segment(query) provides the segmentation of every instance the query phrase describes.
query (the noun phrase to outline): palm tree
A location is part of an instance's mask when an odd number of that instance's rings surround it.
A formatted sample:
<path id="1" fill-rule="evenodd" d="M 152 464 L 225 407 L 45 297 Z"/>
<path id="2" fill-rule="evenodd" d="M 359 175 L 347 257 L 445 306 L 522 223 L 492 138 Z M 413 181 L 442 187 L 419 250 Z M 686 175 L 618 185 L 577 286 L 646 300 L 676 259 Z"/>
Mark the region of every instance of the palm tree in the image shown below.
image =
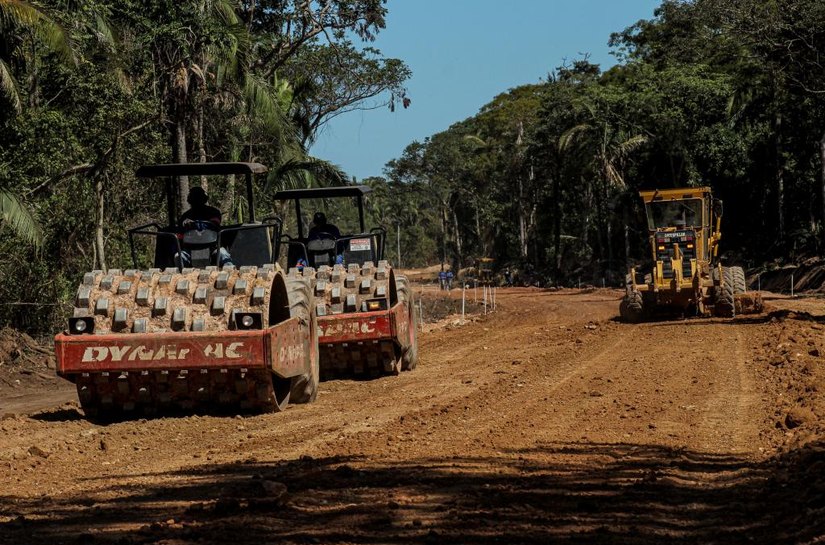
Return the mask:
<path id="1" fill-rule="evenodd" d="M 592 121 L 577 125 L 569 129 L 559 138 L 559 151 L 566 151 L 578 144 L 584 152 L 590 154 L 592 169 L 598 174 L 593 181 L 595 194 L 600 194 L 603 199 L 600 206 L 609 206 L 611 191 L 625 191 L 627 187 L 624 176 L 624 166 L 632 153 L 648 142 L 648 137 L 640 134 L 632 134 L 612 124 L 604 113 L 599 113 L 593 105 L 584 102 L 584 107 Z M 613 265 L 612 224 L 605 212 L 606 222 L 605 240 L 607 251 L 607 266 L 608 272 Z"/>
<path id="2" fill-rule="evenodd" d="M 42 239 L 42 233 L 39 225 L 31 213 L 12 192 L 0 188 L 0 227 L 7 225 L 22 239 L 35 246 L 40 246 Z"/>
<path id="3" fill-rule="evenodd" d="M 20 36 L 28 33 L 53 52 L 65 59 L 73 58 L 68 37 L 60 25 L 41 8 L 30 2 L 22 0 L 0 0 L 0 39 L 3 43 L 0 52 L 0 94 L 4 95 L 15 113 L 22 111 L 22 102 L 17 81 L 14 75 L 13 62 L 20 54 Z M 41 229 L 31 211 L 26 208 L 21 198 L 0 180 L 0 227 L 7 226 L 22 239 L 38 247 L 42 240 Z"/>
<path id="4" fill-rule="evenodd" d="M 20 113 L 22 106 L 18 85 L 14 75 L 12 66 L 13 60 L 19 53 L 22 41 L 17 39 L 22 33 L 29 32 L 52 52 L 65 59 L 71 59 L 73 54 L 68 36 L 61 26 L 41 8 L 30 2 L 22 0 L 0 0 L 0 38 L 4 47 L 0 48 L 0 93 L 4 94 L 16 112 Z"/>

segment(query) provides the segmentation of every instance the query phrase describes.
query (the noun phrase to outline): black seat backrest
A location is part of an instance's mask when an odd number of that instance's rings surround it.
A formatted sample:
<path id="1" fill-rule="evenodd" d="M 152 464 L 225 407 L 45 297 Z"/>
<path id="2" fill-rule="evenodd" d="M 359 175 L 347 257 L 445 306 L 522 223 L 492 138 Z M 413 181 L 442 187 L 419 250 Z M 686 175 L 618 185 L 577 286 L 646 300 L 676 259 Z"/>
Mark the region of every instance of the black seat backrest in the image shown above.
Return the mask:
<path id="1" fill-rule="evenodd" d="M 307 250 L 311 267 L 317 268 L 323 265 L 333 265 L 335 257 L 336 240 L 328 238 L 309 240 L 306 244 Z"/>
<path id="2" fill-rule="evenodd" d="M 246 224 L 236 227 L 232 227 L 230 231 L 221 233 L 221 242 L 231 255 L 232 261 L 236 266 L 260 266 L 272 262 L 272 249 L 271 232 L 272 226 L 267 224 Z"/>
<path id="3" fill-rule="evenodd" d="M 333 239 L 314 239 L 307 242 L 307 250 L 310 252 L 330 252 L 334 250 L 336 246 L 336 241 Z"/>
<path id="4" fill-rule="evenodd" d="M 343 255 L 344 263 L 349 264 L 357 264 L 362 265 L 368 261 L 375 262 L 377 256 L 376 237 L 372 235 L 366 234 L 362 236 L 358 235 L 348 237 L 338 241 L 338 254 Z"/>

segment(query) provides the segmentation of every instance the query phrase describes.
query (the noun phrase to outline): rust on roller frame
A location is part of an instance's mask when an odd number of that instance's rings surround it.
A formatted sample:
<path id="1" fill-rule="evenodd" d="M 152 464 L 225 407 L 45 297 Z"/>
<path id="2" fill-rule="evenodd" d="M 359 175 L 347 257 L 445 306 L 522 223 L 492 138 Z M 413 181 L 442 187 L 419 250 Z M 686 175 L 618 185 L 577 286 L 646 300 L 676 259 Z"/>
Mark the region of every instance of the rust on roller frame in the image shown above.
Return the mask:
<path id="1" fill-rule="evenodd" d="M 390 340 L 396 337 L 404 338 L 409 337 L 409 323 L 405 305 L 398 303 L 391 310 L 380 312 L 365 312 L 342 315 L 318 317 L 319 344 L 330 344 L 348 342 Z"/>
<path id="2" fill-rule="evenodd" d="M 266 330 L 269 337 L 267 358 L 269 362 L 268 367 L 278 375 L 285 378 L 295 376 L 303 372 L 307 355 L 307 345 L 309 345 L 309 356 L 315 359 L 316 343 L 310 342 L 311 334 L 309 327 L 302 330 L 300 319 L 295 317 Z"/>
<path id="3" fill-rule="evenodd" d="M 271 369 L 284 376 L 297 375 L 302 368 L 305 351 L 303 336 L 298 318 L 294 318 L 264 330 L 208 332 L 164 333 L 142 334 L 74 335 L 58 334 L 55 339 L 58 374 L 62 376 L 93 372 L 123 372 L 153 370 L 232 369 Z"/>

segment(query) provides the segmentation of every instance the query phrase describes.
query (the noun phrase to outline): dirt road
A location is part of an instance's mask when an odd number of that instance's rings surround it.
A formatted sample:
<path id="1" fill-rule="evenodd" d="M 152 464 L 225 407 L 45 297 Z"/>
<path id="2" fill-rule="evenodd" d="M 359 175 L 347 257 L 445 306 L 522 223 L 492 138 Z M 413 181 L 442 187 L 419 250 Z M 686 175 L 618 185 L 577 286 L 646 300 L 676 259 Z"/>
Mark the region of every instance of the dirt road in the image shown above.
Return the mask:
<path id="1" fill-rule="evenodd" d="M 512 289 L 499 292 L 497 313 L 462 326 L 450 322 L 423 335 L 418 370 L 373 381 L 323 383 L 317 403 L 261 416 L 164 418 L 98 426 L 85 421 L 74 405 L 61 404 L 53 388 L 42 395 L 49 410 L 27 413 L 32 401 L 0 422 L 0 543 L 471 543 L 630 543 L 806 543 L 825 536 L 825 462 L 820 423 L 825 412 L 817 393 L 824 386 L 822 326 L 813 302 L 798 316 L 785 303 L 771 314 L 728 320 L 684 320 L 637 325 L 615 322 L 620 293 L 608 290 L 550 292 L 531 289 Z"/>

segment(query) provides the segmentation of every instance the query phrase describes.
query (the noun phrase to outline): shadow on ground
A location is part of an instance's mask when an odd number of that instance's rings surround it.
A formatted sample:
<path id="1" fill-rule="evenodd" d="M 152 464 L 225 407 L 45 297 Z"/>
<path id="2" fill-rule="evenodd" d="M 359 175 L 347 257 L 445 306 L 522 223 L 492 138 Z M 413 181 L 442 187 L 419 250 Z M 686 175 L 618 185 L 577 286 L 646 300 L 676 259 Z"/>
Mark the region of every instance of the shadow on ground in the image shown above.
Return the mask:
<path id="1" fill-rule="evenodd" d="M 503 453 L 502 458 L 427 459 L 408 464 L 378 463 L 346 458 L 304 459 L 275 464 L 253 462 L 203 467 L 195 471 L 150 476 L 146 481 L 163 483 L 141 487 L 119 486 L 105 491 L 110 500 L 101 503 L 91 494 L 32 499 L 0 496 L 0 543 L 56 544 L 61 543 L 240 543 L 331 543 L 594 544 L 767 544 L 809 542 L 825 534 L 825 473 L 824 446 L 819 444 L 760 464 L 741 458 L 629 444 L 552 444 L 525 451 Z"/>

